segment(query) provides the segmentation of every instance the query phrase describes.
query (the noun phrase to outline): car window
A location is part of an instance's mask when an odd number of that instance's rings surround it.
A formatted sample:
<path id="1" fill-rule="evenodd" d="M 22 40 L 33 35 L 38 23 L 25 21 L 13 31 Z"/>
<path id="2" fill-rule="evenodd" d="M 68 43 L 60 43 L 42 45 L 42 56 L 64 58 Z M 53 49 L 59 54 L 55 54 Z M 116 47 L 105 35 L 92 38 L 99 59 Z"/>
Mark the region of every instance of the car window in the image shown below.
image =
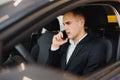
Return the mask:
<path id="1" fill-rule="evenodd" d="M 48 53 L 48 52 L 51 46 L 53 36 L 59 32 L 60 31 L 64 30 L 64 26 L 62 21 L 64 12 L 62 12 L 62 13 L 58 15 L 56 14 L 54 15 L 58 17 L 53 17 L 53 19 L 49 19 L 49 16 L 47 20 L 49 20 L 46 24 L 40 25 L 38 26 L 37 21 L 36 24 L 33 26 L 34 25 L 29 25 L 29 27 L 35 27 L 37 24 L 38 29 L 33 32 L 24 38 L 17 44 L 14 45 L 16 46 L 9 47 L 6 49 L 4 49 L 2 53 L 5 53 L 1 56 L 3 56 L 2 63 L 3 63 L 2 67 L 7 68 L 5 69 L 20 65 L 22 63 L 29 64 L 33 63 L 38 65 L 41 66 L 50 67 L 47 65 Z M 109 64 L 114 63 L 116 62 L 118 45 L 119 39 L 120 28 L 118 22 L 116 14 L 110 6 L 102 5 L 89 5 L 85 6 L 78 6 L 84 8 L 86 17 L 86 22 L 85 24 L 86 32 L 91 34 L 98 38 L 98 37 L 104 39 L 102 38 L 109 39 L 112 43 L 112 50 L 113 50 L 111 55 L 107 55 L 110 56 L 112 56 Z M 18 8 L 16 8 L 15 12 L 13 12 L 7 8 L 2 12 L 0 14 L 1 19 L 0 20 L 0 24 L 4 23 L 5 20 L 9 19 L 9 16 L 11 17 L 14 17 L 14 15 L 20 15 L 17 13 L 19 13 L 23 12 L 25 8 L 29 8 L 29 6 L 32 6 L 32 4 L 37 4 L 40 0 L 32 1 L 34 0 L 32 0 L 31 3 L 27 3 L 27 5 L 20 5 L 23 6 L 17 9 Z M 45 4 L 49 1 L 47 0 L 41 0 L 44 4 L 40 4 L 41 6 Z M 8 16 L 5 16 L 3 20 L 4 13 L 5 15 L 7 14 Z M 0 27 L 0 31 L 1 30 L 4 28 Z M 19 7 L 20 6 L 19 3 L 17 7 Z M 45 15 L 41 17 L 44 17 L 48 15 Z M 38 20 L 38 22 L 42 22 L 40 21 Z M 9 8 L 12 9 L 13 11 L 13 8 Z M 9 15 L 8 14 L 7 12 L 9 12 Z M 3 7 L 2 10 L 4 10 Z M 29 12 L 30 9 L 28 9 Z M 51 1 L 53 0 L 48 0 Z M 13 2 L 12 5 L 13 7 Z M 20 33 L 23 34 L 25 33 Z M 27 12 L 26 14 L 28 14 Z M 7 3 L 6 4 L 7 6 Z"/>
<path id="2" fill-rule="evenodd" d="M 113 42 L 114 46 L 114 54 L 112 54 L 113 61 L 116 60 L 116 56 L 117 52 L 116 53 L 117 47 L 118 38 L 119 32 L 118 24 L 117 20 L 115 19 L 116 21 L 113 22 L 109 21 L 109 17 L 110 15 L 114 15 L 115 16 L 114 12 L 113 11 L 110 7 L 106 6 L 97 6 L 97 8 L 94 7 L 96 6 L 85 6 L 85 11 L 87 12 L 85 12 L 87 17 L 86 18 L 87 21 L 86 26 L 86 31 L 89 33 L 95 34 L 95 36 L 103 38 L 103 37 L 109 39 Z M 41 27 L 44 27 L 40 30 L 38 31 L 41 31 L 36 33 L 36 31 L 34 36 L 33 34 L 31 38 L 32 42 L 32 46 L 30 45 L 28 45 L 32 47 L 29 49 L 31 53 L 32 48 L 35 46 L 36 46 L 36 44 L 38 45 L 40 50 L 41 46 L 40 47 L 41 42 L 38 40 L 42 40 L 38 38 L 41 38 L 42 35 L 42 38 L 44 34 L 47 36 L 45 37 L 44 35 L 44 39 L 49 39 L 47 35 L 48 34 L 50 36 L 48 33 L 46 34 L 44 33 L 48 32 L 54 32 L 54 26 L 55 28 L 54 23 L 52 27 L 52 25 L 47 26 L 47 23 L 45 27 L 43 26 Z M 60 16 L 56 17 L 57 20 L 58 18 L 60 30 L 55 30 L 57 31 L 55 32 L 60 31 L 64 30 L 64 28 L 62 20 L 63 16 L 62 15 L 58 15 Z M 102 10 L 98 10 L 100 14 L 98 14 L 96 15 L 95 11 L 98 7 L 99 8 Z M 45 51 L 49 49 L 47 48 L 48 49 L 42 48 L 44 49 L 41 49 Z M 94 11 L 90 13 L 89 11 L 93 10 L 91 11 Z M 26 48 L 28 48 L 27 45 Z M 54 33 L 49 33 L 52 34 Z M 92 17 L 92 21 L 91 19 Z M 47 29 L 48 27 L 48 31 Z M 53 31 L 51 31 L 52 29 Z M 44 43 L 43 45 L 45 45 Z M 35 49 L 34 51 L 36 51 Z M 40 36 L 37 36 L 38 35 Z M 51 41 L 52 43 L 52 40 Z"/>
<path id="3" fill-rule="evenodd" d="M 86 31 L 89 33 L 93 34 L 98 37 L 102 38 L 106 38 L 110 40 L 112 43 L 113 53 L 111 54 L 112 58 L 111 56 L 112 59 L 110 63 L 112 63 L 116 61 L 117 51 L 117 46 L 120 29 L 118 26 L 119 26 L 118 23 L 117 18 L 116 20 L 116 16 L 113 10 L 111 10 L 113 9 L 107 6 L 84 6 L 85 10 L 85 13 L 87 17 L 86 18 L 87 23 L 86 24 Z M 59 21 L 60 30 L 59 31 L 65 30 L 64 29 L 64 28 L 62 20 L 63 16 L 61 15 L 60 14 L 57 18 Z M 43 42 L 38 41 L 41 39 L 39 39 L 38 39 L 37 43 L 39 47 L 41 47 L 41 45 L 39 45 Z M 43 38 L 48 39 L 50 40 L 51 43 L 52 41 L 53 40 L 48 38 L 50 35 Z M 99 14 L 98 12 L 96 16 L 96 11 L 97 9 L 101 9 L 97 11 L 99 11 Z M 49 48 L 45 49 L 45 46 L 42 50 L 49 50 L 47 49 Z M 45 34 L 42 34 L 41 35 L 39 38 L 40 38 L 41 36 L 43 37 L 42 35 L 43 35 Z M 115 16 L 111 18 L 110 16 Z M 47 30 L 45 30 L 45 33 L 46 33 Z M 51 28 L 55 29 L 52 27 L 51 27 Z M 42 41 L 44 42 L 46 40 Z M 91 11 L 93 12 L 88 12 Z M 113 21 L 110 20 L 112 19 Z M 40 48 L 38 49 L 41 50 Z M 48 27 L 50 27 L 49 25 Z M 58 31 L 57 29 L 56 31 Z M 50 32 L 52 32 L 51 30 Z M 44 32 L 44 29 L 43 30 Z"/>

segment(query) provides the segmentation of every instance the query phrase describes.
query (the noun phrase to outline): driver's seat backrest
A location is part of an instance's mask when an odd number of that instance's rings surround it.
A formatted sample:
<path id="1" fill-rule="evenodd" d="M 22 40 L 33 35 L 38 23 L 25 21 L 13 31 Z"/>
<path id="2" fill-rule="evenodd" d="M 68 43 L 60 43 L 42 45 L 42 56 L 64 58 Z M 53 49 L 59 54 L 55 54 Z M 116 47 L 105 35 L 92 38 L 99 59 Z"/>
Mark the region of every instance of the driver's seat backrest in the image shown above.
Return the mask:
<path id="1" fill-rule="evenodd" d="M 89 33 L 96 36 L 96 37 L 101 38 L 101 39 L 105 44 L 107 48 L 107 55 L 106 53 L 107 57 L 106 62 L 109 63 L 113 61 L 112 59 L 113 51 L 113 46 L 111 40 L 106 38 L 105 34 L 106 30 L 105 30 L 108 25 L 108 22 L 107 15 L 103 7 L 101 6 L 90 6 L 89 8 L 89 6 L 85 8 L 85 12 L 86 20 L 85 26 L 86 26 L 88 30 L 87 29 L 88 33 Z"/>
<path id="2" fill-rule="evenodd" d="M 37 43 L 39 47 L 39 52 L 37 60 L 37 63 L 42 65 L 46 65 L 47 63 L 48 56 L 49 52 L 49 49 L 51 45 L 53 36 L 58 32 L 56 31 L 60 31 L 60 27 L 58 19 L 56 19 L 54 20 L 48 24 L 44 27 L 47 31 L 41 35 L 38 39 Z"/>

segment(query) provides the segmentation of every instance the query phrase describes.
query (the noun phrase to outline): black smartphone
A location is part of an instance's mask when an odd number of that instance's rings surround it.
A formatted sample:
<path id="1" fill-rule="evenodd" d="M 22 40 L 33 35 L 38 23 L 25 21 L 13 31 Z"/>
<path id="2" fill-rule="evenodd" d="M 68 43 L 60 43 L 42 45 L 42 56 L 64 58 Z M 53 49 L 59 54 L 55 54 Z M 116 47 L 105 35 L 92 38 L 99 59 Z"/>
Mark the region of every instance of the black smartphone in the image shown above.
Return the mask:
<path id="1" fill-rule="evenodd" d="M 68 37 L 65 31 L 65 30 L 62 31 L 63 35 L 63 38 L 62 39 L 64 40 Z"/>

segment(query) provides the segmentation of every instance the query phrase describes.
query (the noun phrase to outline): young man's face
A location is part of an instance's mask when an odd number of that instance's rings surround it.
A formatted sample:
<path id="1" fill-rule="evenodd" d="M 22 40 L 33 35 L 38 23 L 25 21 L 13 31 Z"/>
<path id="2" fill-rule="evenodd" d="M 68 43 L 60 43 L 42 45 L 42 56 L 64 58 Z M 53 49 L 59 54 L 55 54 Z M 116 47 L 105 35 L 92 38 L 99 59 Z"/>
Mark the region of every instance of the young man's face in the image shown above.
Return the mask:
<path id="1" fill-rule="evenodd" d="M 79 36 L 83 33 L 84 29 L 84 22 L 82 17 L 78 16 L 74 16 L 72 12 L 69 12 L 65 14 L 64 13 L 63 20 L 64 27 L 68 36 L 68 38 L 70 38 L 74 39 L 79 38 Z"/>

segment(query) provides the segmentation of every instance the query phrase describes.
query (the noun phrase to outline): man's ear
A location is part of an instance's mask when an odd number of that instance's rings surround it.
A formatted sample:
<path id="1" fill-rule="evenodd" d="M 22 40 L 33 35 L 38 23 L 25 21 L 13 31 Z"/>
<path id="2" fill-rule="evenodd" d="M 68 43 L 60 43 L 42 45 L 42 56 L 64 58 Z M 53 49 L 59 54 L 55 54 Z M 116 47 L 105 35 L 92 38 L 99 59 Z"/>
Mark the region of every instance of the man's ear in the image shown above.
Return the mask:
<path id="1" fill-rule="evenodd" d="M 80 22 L 79 20 L 80 24 L 80 25 L 84 26 L 85 22 L 85 21 L 81 16 L 80 18 Z"/>

